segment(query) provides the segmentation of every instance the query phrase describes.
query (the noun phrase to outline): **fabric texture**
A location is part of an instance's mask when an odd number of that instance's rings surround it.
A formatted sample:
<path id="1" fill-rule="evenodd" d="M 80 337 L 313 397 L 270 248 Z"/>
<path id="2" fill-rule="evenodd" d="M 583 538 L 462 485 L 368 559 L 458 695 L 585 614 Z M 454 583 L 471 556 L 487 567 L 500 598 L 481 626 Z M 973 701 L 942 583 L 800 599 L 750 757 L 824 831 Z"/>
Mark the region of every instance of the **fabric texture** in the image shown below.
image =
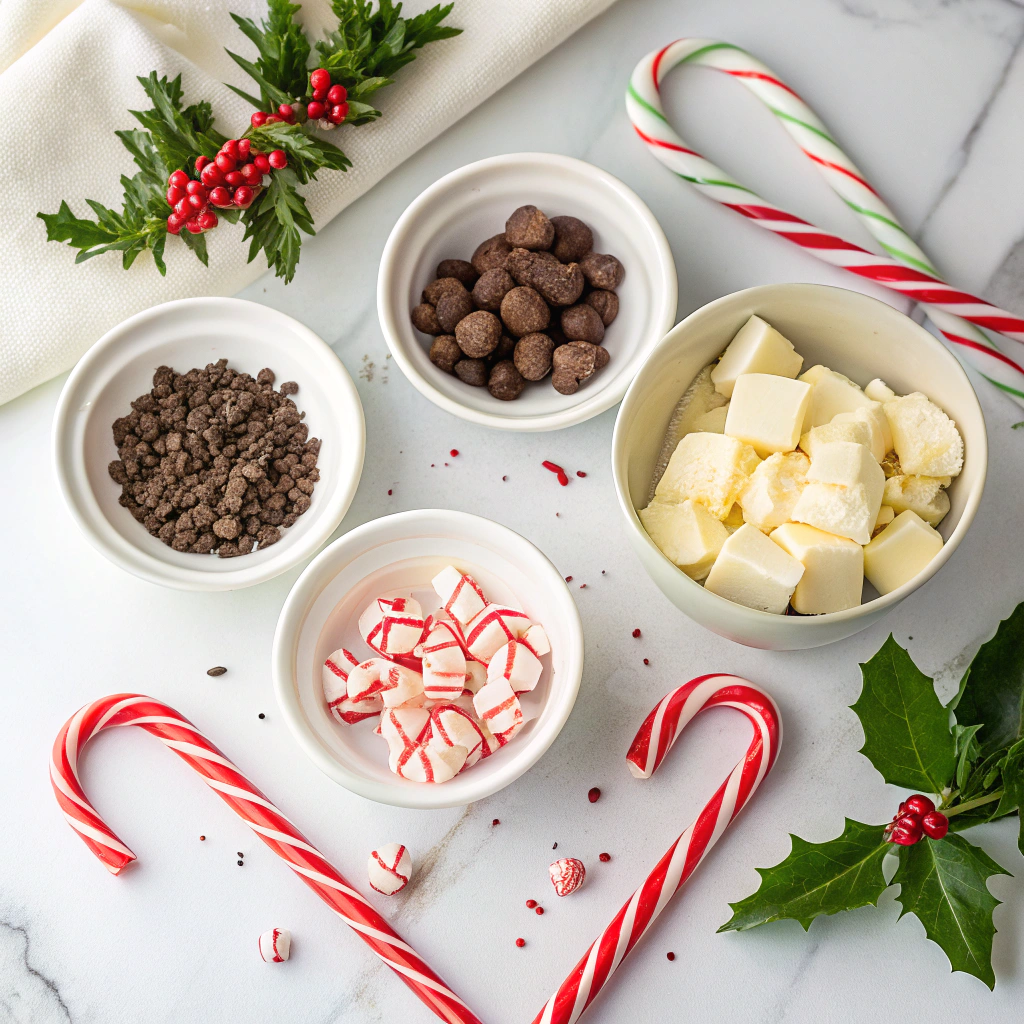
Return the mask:
<path id="1" fill-rule="evenodd" d="M 207 235 L 211 267 L 206 268 L 174 238 L 166 245 L 167 276 L 161 277 L 147 253 L 125 272 L 118 253 L 108 253 L 75 266 L 75 250 L 47 239 L 38 211 L 55 212 L 64 198 L 80 216 L 87 213 L 85 198 L 120 207 L 119 177 L 136 169 L 113 131 L 138 126 L 128 111 L 149 105 L 135 77 L 154 70 L 172 77 L 181 72 L 187 102 L 208 98 L 224 134 L 241 133 L 252 109 L 222 82 L 253 90 L 252 84 L 224 51 L 224 46 L 251 58 L 255 50 L 231 21 L 229 11 L 258 19 L 266 14 L 261 0 L 5 0 L 0 6 L 0 172 L 6 192 L 0 242 L 0 404 L 70 367 L 103 333 L 132 314 L 159 302 L 192 295 L 233 295 L 267 269 L 262 254 L 248 265 L 240 226 L 225 225 Z M 328 172 L 303 190 L 318 228 L 424 145 L 614 1 L 610 0 L 458 0 L 448 22 L 464 29 L 463 35 L 427 46 L 379 97 L 382 120 L 359 128 L 341 128 L 327 137 L 343 148 L 355 165 L 346 173 Z M 306 0 L 301 16 L 313 39 L 332 21 L 327 0 Z M 413 14 L 430 4 L 414 0 L 405 6 Z"/>

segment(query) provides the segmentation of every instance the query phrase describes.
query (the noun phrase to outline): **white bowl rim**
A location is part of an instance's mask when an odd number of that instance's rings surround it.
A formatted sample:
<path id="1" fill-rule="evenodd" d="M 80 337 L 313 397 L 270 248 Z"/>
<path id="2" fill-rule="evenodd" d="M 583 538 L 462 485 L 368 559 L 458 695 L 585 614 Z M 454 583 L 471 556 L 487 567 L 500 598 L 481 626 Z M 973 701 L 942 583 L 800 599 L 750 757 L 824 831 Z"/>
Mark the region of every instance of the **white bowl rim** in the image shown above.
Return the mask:
<path id="1" fill-rule="evenodd" d="M 658 294 L 662 295 L 663 320 L 667 331 L 675 317 L 678 299 L 678 280 L 670 245 L 661 226 L 649 208 L 637 194 L 618 178 L 588 162 L 556 153 L 523 152 L 488 157 L 453 170 L 430 185 L 411 202 L 393 227 L 380 258 L 377 294 L 378 317 L 388 347 L 405 376 L 424 397 L 454 415 L 479 425 L 505 430 L 528 432 L 555 430 L 581 423 L 609 409 L 620 401 L 631 382 L 623 373 L 600 392 L 558 412 L 515 418 L 470 408 L 444 394 L 415 368 L 396 339 L 398 333 L 389 298 L 393 289 L 397 253 L 413 220 L 424 206 L 453 184 L 489 169 L 507 169 L 511 166 L 534 164 L 547 165 L 594 179 L 615 191 L 652 236 L 658 260 L 647 267 Z M 648 355 L 659 342 L 653 338 L 637 350 Z"/>
<path id="2" fill-rule="evenodd" d="M 71 372 L 61 391 L 54 415 L 51 443 L 53 466 L 67 508 L 88 542 L 114 564 L 147 582 L 182 590 L 210 592 L 240 589 L 272 579 L 312 555 L 340 525 L 358 489 L 365 451 L 365 420 L 358 392 L 344 365 L 327 343 L 308 327 L 277 309 L 234 297 L 201 296 L 173 300 L 147 308 L 113 327 L 88 349 Z M 97 368 L 116 358 L 117 349 L 123 338 L 145 324 L 185 308 L 233 311 L 237 318 L 257 316 L 264 328 L 279 325 L 289 331 L 289 342 L 303 344 L 323 363 L 315 386 L 332 388 L 339 397 L 338 405 L 350 410 L 346 438 L 357 451 L 351 477 L 317 513 L 318 528 L 309 530 L 295 544 L 282 548 L 280 555 L 262 563 L 214 573 L 166 563 L 122 540 L 101 510 L 90 519 L 82 504 L 97 505 L 86 477 L 76 467 L 67 446 L 73 417 L 78 409 L 77 392 Z"/>
<path id="3" fill-rule="evenodd" d="M 923 571 L 906 583 L 885 595 L 843 611 L 804 616 L 790 615 L 780 616 L 738 604 L 708 591 L 680 570 L 658 549 L 643 527 L 629 497 L 623 462 L 619 455 L 624 418 L 633 404 L 641 400 L 643 366 L 626 393 L 616 417 L 611 448 L 613 482 L 618 502 L 630 529 L 638 539 L 675 569 L 686 583 L 700 591 L 694 599 L 716 602 L 733 615 L 739 629 L 760 626 L 781 620 L 803 630 L 814 629 L 817 624 L 849 622 L 891 608 L 932 578 L 953 554 L 973 521 L 984 491 L 988 462 L 987 432 L 983 429 L 981 438 L 972 443 L 971 457 L 981 465 L 978 483 L 969 494 L 959 521 L 940 551 Z M 950 372 L 962 380 L 981 422 L 985 423 L 984 415 L 972 384 L 961 364 L 942 343 L 907 315 L 879 299 L 854 290 L 816 283 L 784 282 L 751 287 L 724 295 L 698 308 L 673 327 L 652 352 L 649 359 L 673 344 L 686 325 L 723 305 L 737 301 L 741 297 L 754 304 L 762 294 L 777 294 L 781 291 L 821 291 L 844 292 L 867 305 L 874 305 L 901 319 L 924 338 L 932 348 L 935 358 L 945 363 Z"/>
<path id="4" fill-rule="evenodd" d="M 496 793 L 519 778 L 543 756 L 560 733 L 575 704 L 581 683 L 584 659 L 583 627 L 578 608 L 560 571 L 533 542 L 505 526 L 487 518 L 453 510 L 426 508 L 406 511 L 379 517 L 353 529 L 321 551 L 302 572 L 287 596 L 279 616 L 272 648 L 272 677 L 278 705 L 287 724 L 303 751 L 324 774 L 355 794 L 380 803 L 417 809 L 435 809 L 466 805 Z M 568 653 L 565 687 L 547 698 L 554 703 L 555 713 L 515 750 L 515 740 L 507 748 L 507 763 L 472 787 L 473 773 L 466 773 L 461 797 L 452 797 L 449 785 L 401 786 L 370 780 L 340 764 L 318 738 L 305 718 L 296 693 L 294 665 L 296 646 L 310 608 L 340 568 L 321 581 L 323 566 L 342 555 L 352 557 L 382 542 L 397 525 L 406 535 L 420 533 L 434 519 L 458 525 L 465 534 L 485 532 L 504 541 L 532 563 L 530 568 L 547 577 L 553 593 L 557 595 L 568 629 L 560 641 Z"/>

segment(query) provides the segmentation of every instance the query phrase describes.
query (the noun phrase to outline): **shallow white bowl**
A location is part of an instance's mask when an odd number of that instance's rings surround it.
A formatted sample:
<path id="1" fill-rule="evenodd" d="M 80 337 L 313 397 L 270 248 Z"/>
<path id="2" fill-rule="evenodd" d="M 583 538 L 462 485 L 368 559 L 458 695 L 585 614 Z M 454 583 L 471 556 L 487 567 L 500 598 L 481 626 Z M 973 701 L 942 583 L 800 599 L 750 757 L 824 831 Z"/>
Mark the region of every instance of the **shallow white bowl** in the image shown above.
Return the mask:
<path id="1" fill-rule="evenodd" d="M 364 419 L 358 394 L 342 363 L 322 339 L 291 317 L 263 305 L 238 299 L 208 297 L 171 301 L 135 315 L 111 330 L 86 353 L 69 376 L 58 402 L 53 429 L 53 456 L 58 480 L 69 509 L 88 540 L 111 561 L 142 579 L 178 589 L 210 591 L 239 589 L 271 579 L 313 554 L 340 524 L 354 496 L 361 473 L 365 443 Z M 233 558 L 177 552 L 154 537 L 117 503 L 122 489 L 108 476 L 107 465 L 118 457 L 111 433 L 112 422 L 130 411 L 130 402 L 151 389 L 154 370 L 165 364 L 181 372 L 227 357 L 232 368 L 255 375 L 266 366 L 276 373 L 276 386 L 291 379 L 300 385 L 294 398 L 310 429 L 310 436 L 323 439 L 318 465 L 321 474 L 308 509 L 274 546 Z"/>
<path id="2" fill-rule="evenodd" d="M 492 521 L 464 513 L 445 510 L 417 510 L 386 516 L 354 529 L 320 553 L 297 580 L 282 609 L 275 636 L 272 659 L 274 683 L 281 711 L 304 751 L 329 777 L 357 794 L 383 803 L 416 808 L 435 808 L 464 805 L 497 792 L 528 770 L 551 745 L 569 716 L 579 689 L 583 664 L 583 637 L 579 614 L 561 574 L 538 548 L 516 533 Z M 329 712 L 322 690 L 321 669 L 328 655 L 343 645 L 359 657 L 372 657 L 356 629 L 356 619 L 373 598 L 396 591 L 413 592 L 428 613 L 440 605 L 428 581 L 451 562 L 476 577 L 489 598 L 517 606 L 546 628 L 552 652 L 542 659 L 545 669 L 537 689 L 522 700 L 528 723 L 508 745 L 446 783 L 437 785 L 410 782 L 395 775 L 388 769 L 386 744 L 373 733 L 373 720 L 346 726 L 336 721 Z"/>
<path id="3" fill-rule="evenodd" d="M 427 398 L 452 414 L 480 425 L 518 431 L 551 430 L 583 422 L 616 404 L 648 354 L 674 322 L 677 302 L 677 278 L 669 245 L 653 214 L 636 194 L 615 177 L 583 161 L 555 154 L 524 153 L 495 156 L 463 167 L 438 180 L 413 201 L 397 222 L 382 253 L 378 282 L 378 311 L 381 327 L 394 358 L 412 384 Z M 420 302 L 422 289 L 434 279 L 437 264 L 444 258 L 469 259 L 479 242 L 503 231 L 506 219 L 517 207 L 530 203 L 552 215 L 573 215 L 585 221 L 594 231 L 596 251 L 617 255 L 626 270 L 619 290 L 620 312 L 605 334 L 611 361 L 570 397 L 556 393 L 548 378 L 528 385 L 518 400 L 506 402 L 493 398 L 485 388 L 471 386 L 433 366 L 428 357 L 430 338 L 413 329 L 409 311 Z"/>
<path id="4" fill-rule="evenodd" d="M 695 311 L 668 333 L 631 384 L 617 416 L 612 445 L 613 478 L 629 539 L 654 583 L 690 618 L 719 634 L 749 646 L 773 650 L 805 649 L 840 640 L 869 626 L 932 577 L 947 562 L 972 523 L 984 488 L 987 465 L 987 437 L 983 415 L 971 383 L 953 355 L 926 330 L 887 304 L 854 291 L 810 284 L 784 284 L 756 287 L 725 296 Z M 863 385 L 878 376 L 899 394 L 921 390 L 949 414 L 964 437 L 964 469 L 948 490 L 952 508 L 938 528 L 946 544 L 921 574 L 893 592 L 845 611 L 815 616 L 774 615 L 726 601 L 690 579 L 660 552 L 641 525 L 636 510 L 644 507 L 671 414 L 692 378 L 721 352 L 750 315 L 757 313 L 793 342 L 807 368 L 821 362 Z"/>

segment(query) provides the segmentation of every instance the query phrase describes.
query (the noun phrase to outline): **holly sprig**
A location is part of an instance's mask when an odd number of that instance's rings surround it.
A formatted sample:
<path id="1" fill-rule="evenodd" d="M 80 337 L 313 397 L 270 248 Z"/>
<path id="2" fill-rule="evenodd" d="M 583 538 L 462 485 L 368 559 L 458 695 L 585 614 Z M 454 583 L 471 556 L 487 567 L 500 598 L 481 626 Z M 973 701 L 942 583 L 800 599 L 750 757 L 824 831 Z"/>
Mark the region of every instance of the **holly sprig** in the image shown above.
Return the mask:
<path id="1" fill-rule="evenodd" d="M 822 843 L 810 843 L 792 834 L 790 856 L 772 868 L 757 869 L 762 881 L 756 893 L 732 905 L 733 915 L 719 931 L 744 930 L 781 919 L 795 919 L 807 930 L 815 918 L 875 903 L 890 886 L 899 886 L 900 915 L 915 914 L 949 959 L 953 970 L 974 974 L 992 989 L 996 981 L 990 958 L 995 930 L 991 915 L 999 902 L 988 889 L 987 879 L 1008 872 L 960 833 L 980 824 L 1016 814 L 1024 807 L 1024 602 L 999 624 L 994 636 L 982 645 L 962 678 L 957 695 L 944 707 L 931 680 L 892 638 L 862 667 L 863 691 L 851 709 L 859 716 L 865 739 L 861 751 L 889 784 L 933 795 L 938 811 L 948 819 L 949 832 L 939 839 L 925 837 L 911 845 L 893 845 L 884 824 L 867 824 L 847 818 L 842 835 Z M 1024 822 L 1017 843 L 1024 854 Z"/>
<path id="2" fill-rule="evenodd" d="M 327 67 L 333 81 L 348 91 L 346 125 L 360 125 L 381 116 L 366 98 L 393 81 L 398 70 L 413 59 L 423 45 L 459 34 L 462 30 L 441 24 L 454 5 L 436 6 L 409 20 L 401 17 L 402 5 L 386 0 L 332 0 L 338 27 L 313 46 L 297 18 L 301 6 L 286 0 L 268 0 L 267 17 L 259 22 L 232 13 L 233 21 L 258 50 L 254 61 L 226 51 L 257 85 L 259 96 L 228 85 L 258 110 L 271 112 L 312 94 L 309 77 L 312 67 Z M 166 195 L 169 175 L 176 169 L 191 170 L 200 155 L 212 159 L 228 138 L 215 129 L 212 107 L 207 101 L 186 105 L 180 75 L 170 80 L 153 72 L 138 79 L 151 103 L 148 110 L 129 111 L 143 127 L 115 132 L 139 168 L 132 177 L 122 176 L 122 209 L 111 208 L 86 198 L 94 217 L 79 217 L 64 200 L 56 213 L 39 213 L 50 241 L 65 242 L 77 250 L 76 264 L 111 250 L 121 252 L 123 268 L 128 269 L 142 252 L 149 250 L 161 275 L 166 274 L 165 251 L 169 210 Z M 323 171 L 346 171 L 352 163 L 342 150 L 317 134 L 318 122 L 290 123 L 280 120 L 249 127 L 241 134 L 259 152 L 283 150 L 289 165 L 275 170 L 247 210 L 218 209 L 219 218 L 244 224 L 243 241 L 250 241 L 249 262 L 263 251 L 269 268 L 287 283 L 293 278 L 301 250 L 302 234 L 316 234 L 301 188 Z M 208 254 L 204 235 L 182 231 L 178 237 L 207 266 Z"/>

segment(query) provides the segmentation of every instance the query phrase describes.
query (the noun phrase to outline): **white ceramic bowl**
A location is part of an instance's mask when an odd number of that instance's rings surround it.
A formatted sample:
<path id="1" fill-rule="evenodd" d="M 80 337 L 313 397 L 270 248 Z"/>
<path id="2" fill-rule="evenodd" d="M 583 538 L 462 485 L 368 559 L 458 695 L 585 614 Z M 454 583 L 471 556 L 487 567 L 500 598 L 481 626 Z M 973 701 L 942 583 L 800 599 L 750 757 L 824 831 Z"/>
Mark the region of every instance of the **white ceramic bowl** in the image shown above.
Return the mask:
<path id="1" fill-rule="evenodd" d="M 416 510 L 387 516 L 356 528 L 321 552 L 298 578 L 283 607 L 276 630 L 272 660 L 274 683 L 282 713 L 306 754 L 332 779 L 361 796 L 400 807 L 434 808 L 464 805 L 495 793 L 529 769 L 551 745 L 569 716 L 578 692 L 583 666 L 583 637 L 579 614 L 562 576 L 542 552 L 526 539 L 493 521 L 460 512 L 441 510 Z M 440 605 L 430 586 L 430 578 L 451 562 L 475 576 L 490 599 L 509 602 L 543 625 L 550 639 L 551 653 L 542 659 L 546 669 L 536 690 L 523 698 L 524 712 L 531 720 L 509 744 L 443 785 L 410 782 L 395 775 L 388 769 L 386 745 L 373 731 L 373 721 L 343 726 L 331 716 L 322 691 L 321 670 L 327 656 L 342 645 L 360 657 L 372 657 L 356 628 L 357 617 L 372 599 L 396 591 L 413 592 L 427 613 Z"/>
<path id="2" fill-rule="evenodd" d="M 378 282 L 378 311 L 381 327 L 395 360 L 411 383 L 427 398 L 452 414 L 484 426 L 520 431 L 551 430 L 583 422 L 616 404 L 648 354 L 674 322 L 677 303 L 677 278 L 669 245 L 655 218 L 638 196 L 618 179 L 585 162 L 556 154 L 524 153 L 491 157 L 458 169 L 435 182 L 411 203 L 394 227 L 382 254 Z M 510 213 L 529 202 L 551 215 L 575 215 L 594 229 L 596 251 L 615 254 L 625 266 L 625 277 L 619 289 L 620 312 L 605 334 L 611 361 L 570 397 L 557 393 L 548 379 L 528 385 L 518 400 L 506 402 L 493 398 L 485 388 L 471 386 L 433 366 L 428 357 L 430 338 L 413 329 L 409 311 L 420 302 L 422 289 L 434 279 L 437 264 L 444 258 L 469 259 L 479 242 L 502 231 Z"/>
<path id="3" fill-rule="evenodd" d="M 56 474 L 68 508 L 89 541 L 111 561 L 144 580 L 178 589 L 210 591 L 239 589 L 271 579 L 312 555 L 341 523 L 359 484 L 365 445 L 364 421 L 359 396 L 344 366 L 326 343 L 304 325 L 269 307 L 239 299 L 207 297 L 168 302 L 137 314 L 111 330 L 84 355 L 67 380 L 58 403 L 53 428 L 53 451 Z M 231 367 L 255 375 L 266 366 L 275 372 L 277 385 L 290 379 L 300 384 L 295 400 L 310 428 L 310 436 L 323 439 L 318 465 L 321 477 L 314 490 L 311 506 L 274 546 L 233 558 L 177 552 L 153 537 L 117 502 L 122 489 L 108 476 L 107 465 L 118 456 L 111 434 L 112 421 L 130 412 L 130 402 L 151 389 L 154 370 L 164 363 L 181 372 L 227 357 Z"/>
<path id="4" fill-rule="evenodd" d="M 694 312 L 667 334 L 633 382 L 618 413 L 612 444 L 613 478 L 629 539 L 650 576 L 668 598 L 693 620 L 725 637 L 753 647 L 775 650 L 808 649 L 842 639 L 872 624 L 938 572 L 953 553 L 973 521 L 984 487 L 987 464 L 987 437 L 983 415 L 972 386 L 958 362 L 940 342 L 906 316 L 881 301 L 846 289 L 806 284 L 780 284 L 752 288 L 719 298 Z M 750 315 L 757 313 L 789 339 L 803 356 L 805 368 L 821 362 L 863 385 L 878 376 L 899 394 L 921 390 L 949 414 L 964 437 L 964 468 L 949 489 L 951 509 L 938 528 L 946 544 L 923 572 L 897 590 L 845 611 L 814 616 L 774 615 L 735 604 L 709 592 L 690 579 L 661 553 L 644 530 L 635 511 L 647 504 L 650 485 L 672 411 L 693 377 L 719 354 Z"/>

